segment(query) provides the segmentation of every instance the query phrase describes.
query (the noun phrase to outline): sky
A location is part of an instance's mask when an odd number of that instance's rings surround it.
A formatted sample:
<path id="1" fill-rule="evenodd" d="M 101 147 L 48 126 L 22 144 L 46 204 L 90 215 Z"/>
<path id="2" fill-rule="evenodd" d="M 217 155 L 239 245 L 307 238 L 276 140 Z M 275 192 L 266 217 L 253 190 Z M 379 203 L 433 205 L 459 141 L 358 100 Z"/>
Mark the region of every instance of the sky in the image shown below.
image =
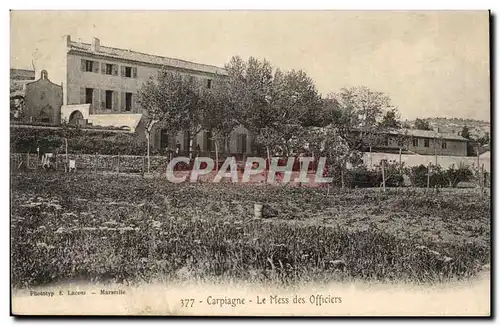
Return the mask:
<path id="1" fill-rule="evenodd" d="M 302 69 L 314 80 L 319 91 L 324 95 L 339 91 L 342 87 L 363 86 L 388 94 L 404 120 L 419 117 L 458 117 L 490 121 L 489 40 L 489 17 L 486 11 L 243 11 L 11 11 L 11 68 L 31 69 L 33 59 L 70 34 L 72 39 L 90 43 L 93 37 L 99 37 L 101 45 L 121 48 L 220 66 L 228 62 L 232 56 L 238 55 L 245 59 L 251 56 L 269 60 L 273 66 L 283 70 Z"/>

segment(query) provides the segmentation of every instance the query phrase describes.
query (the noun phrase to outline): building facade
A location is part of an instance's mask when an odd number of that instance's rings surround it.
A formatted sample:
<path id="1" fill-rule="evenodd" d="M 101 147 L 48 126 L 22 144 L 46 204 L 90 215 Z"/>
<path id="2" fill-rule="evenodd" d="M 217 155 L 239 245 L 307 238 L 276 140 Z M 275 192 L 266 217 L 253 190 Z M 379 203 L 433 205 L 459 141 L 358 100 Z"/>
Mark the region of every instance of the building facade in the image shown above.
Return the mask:
<path id="1" fill-rule="evenodd" d="M 30 123 L 39 122 L 57 125 L 60 124 L 61 114 L 61 109 L 63 98 L 62 86 L 54 83 L 49 80 L 47 71 L 42 71 L 39 79 L 25 85 L 25 118 L 28 118 Z"/>
<path id="2" fill-rule="evenodd" d="M 394 151 L 399 151 L 400 148 L 409 154 L 428 155 L 457 156 L 467 156 L 467 145 L 469 140 L 459 135 L 429 130 L 406 129 L 392 130 L 385 131 L 380 134 L 376 145 L 371 150 L 387 152 Z"/>
<path id="3" fill-rule="evenodd" d="M 156 77 L 159 71 L 163 68 L 199 79 L 208 87 L 212 87 L 212 83 L 217 77 L 226 75 L 225 70 L 218 67 L 148 54 L 125 49 L 103 46 L 98 38 L 94 38 L 92 43 L 74 42 L 68 34 L 60 45 L 52 48 L 47 60 L 43 62 L 37 62 L 37 66 L 44 67 L 51 72 L 52 79 L 57 83 L 61 83 L 63 90 L 63 105 L 61 111 L 61 120 L 73 123 L 130 128 L 132 132 L 137 132 L 141 137 L 145 137 L 145 112 L 137 100 L 137 92 L 144 83 L 152 77 Z M 183 132 L 178 133 L 175 137 L 169 136 L 169 131 L 156 128 L 152 131 L 151 145 L 158 149 L 175 148 L 178 142 L 183 150 L 187 150 L 189 146 L 189 135 Z M 251 153 L 251 136 L 244 128 L 237 128 L 230 137 L 229 153 Z M 195 137 L 193 149 L 198 147 L 202 151 L 209 151 L 214 150 L 209 131 L 202 131 Z M 142 117 L 137 124 L 137 114 Z"/>

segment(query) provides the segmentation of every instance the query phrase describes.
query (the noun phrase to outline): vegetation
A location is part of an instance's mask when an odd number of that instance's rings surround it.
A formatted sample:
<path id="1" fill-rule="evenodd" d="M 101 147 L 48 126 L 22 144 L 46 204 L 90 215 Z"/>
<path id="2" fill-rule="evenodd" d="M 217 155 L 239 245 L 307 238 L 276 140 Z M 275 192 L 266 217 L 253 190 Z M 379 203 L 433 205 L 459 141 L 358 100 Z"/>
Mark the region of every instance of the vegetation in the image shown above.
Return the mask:
<path id="1" fill-rule="evenodd" d="M 467 182 L 473 180 L 473 172 L 469 167 L 461 164 L 459 167 L 452 166 L 445 170 L 444 170 L 438 165 L 434 165 L 430 164 L 429 167 L 423 165 L 412 167 L 410 169 L 410 179 L 413 185 L 417 187 L 426 187 L 428 182 L 430 187 L 456 187 L 461 182 Z"/>
<path id="2" fill-rule="evenodd" d="M 423 119 L 417 118 L 414 123 L 414 128 L 420 130 L 432 130 L 432 128 L 427 120 Z"/>
<path id="3" fill-rule="evenodd" d="M 65 137 L 68 141 L 68 152 L 76 154 L 93 154 L 97 153 L 107 155 L 144 155 L 147 147 L 145 141 L 135 134 L 120 132 L 115 132 L 110 130 L 104 131 L 83 130 L 79 128 L 64 127 L 56 130 L 47 129 L 29 128 L 11 128 L 10 139 L 11 152 L 24 153 L 36 153 L 38 148 L 41 153 L 52 152 L 65 153 Z"/>
<path id="4" fill-rule="evenodd" d="M 158 180 L 150 180 L 109 176 L 76 174 L 62 178 L 50 173 L 42 174 L 23 173 L 12 177 L 11 257 L 13 286 L 22 287 L 64 281 L 140 282 L 163 281 L 180 278 L 210 280 L 216 277 L 284 283 L 308 281 L 368 280 L 425 283 L 467 278 L 476 275 L 484 265 L 490 263 L 490 214 L 489 197 L 479 197 L 466 191 L 427 193 L 419 191 L 391 192 L 383 193 L 367 189 L 333 193 L 327 196 L 325 189 L 256 186 L 225 184 L 173 184 Z M 277 216 L 271 220 L 253 219 L 254 202 L 262 202 L 277 210 Z"/>

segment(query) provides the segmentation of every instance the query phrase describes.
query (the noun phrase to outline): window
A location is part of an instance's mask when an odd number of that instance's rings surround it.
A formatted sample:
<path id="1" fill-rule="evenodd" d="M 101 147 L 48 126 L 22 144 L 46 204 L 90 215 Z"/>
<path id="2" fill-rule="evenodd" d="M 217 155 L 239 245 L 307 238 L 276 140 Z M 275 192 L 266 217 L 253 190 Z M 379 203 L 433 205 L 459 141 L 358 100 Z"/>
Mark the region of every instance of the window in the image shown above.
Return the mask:
<path id="1" fill-rule="evenodd" d="M 105 108 L 111 110 L 112 108 L 113 91 L 107 90 L 106 89 L 105 96 Z"/>
<path id="2" fill-rule="evenodd" d="M 429 147 L 429 142 L 430 142 L 428 138 L 427 138 L 425 139 L 424 140 L 424 147 Z"/>
<path id="3" fill-rule="evenodd" d="M 135 67 L 125 66 L 121 66 L 121 76 L 124 77 L 133 78 L 137 78 L 137 68 Z"/>
<path id="4" fill-rule="evenodd" d="M 418 138 L 413 138 L 412 140 L 412 144 L 414 147 L 418 147 Z"/>
<path id="5" fill-rule="evenodd" d="M 93 89 L 91 88 L 86 88 L 85 91 L 85 103 L 88 104 L 92 104 L 93 96 Z"/>
<path id="6" fill-rule="evenodd" d="M 85 71 L 88 72 L 92 72 L 93 70 L 93 66 L 94 62 L 89 60 L 85 60 Z"/>
<path id="7" fill-rule="evenodd" d="M 112 75 L 113 73 L 113 65 L 111 64 L 106 64 L 105 73 L 107 75 Z"/>
<path id="8" fill-rule="evenodd" d="M 441 146 L 442 144 L 442 149 L 446 149 L 447 147 L 446 140 L 442 140 Z"/>
<path id="9" fill-rule="evenodd" d="M 209 88 L 210 89 L 212 85 L 212 80 L 211 79 L 207 79 L 207 88 Z"/>
<path id="10" fill-rule="evenodd" d="M 125 111 L 131 111 L 132 107 L 132 93 L 126 93 L 125 98 Z"/>

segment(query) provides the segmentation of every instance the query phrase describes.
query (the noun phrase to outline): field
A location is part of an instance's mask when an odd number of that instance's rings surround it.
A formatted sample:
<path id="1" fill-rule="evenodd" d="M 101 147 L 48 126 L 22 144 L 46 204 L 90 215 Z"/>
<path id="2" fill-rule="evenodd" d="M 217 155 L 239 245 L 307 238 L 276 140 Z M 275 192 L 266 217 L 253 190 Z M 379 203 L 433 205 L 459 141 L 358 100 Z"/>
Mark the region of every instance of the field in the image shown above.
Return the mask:
<path id="1" fill-rule="evenodd" d="M 11 175 L 11 271 L 13 287 L 19 288 L 72 281 L 115 282 L 128 284 L 180 280 L 208 280 L 225 279 L 286 284 L 311 281 L 318 282 L 361 280 L 383 282 L 437 283 L 474 277 L 490 263 L 490 195 L 480 196 L 477 190 L 443 189 L 438 193 L 417 189 L 389 189 L 385 194 L 378 189 L 331 190 L 328 196 L 325 188 L 301 188 L 282 186 L 257 186 L 223 183 L 172 184 L 164 180 L 96 174 L 30 173 L 23 172 Z M 254 218 L 253 210 L 257 201 L 275 208 L 277 215 L 271 218 Z"/>

